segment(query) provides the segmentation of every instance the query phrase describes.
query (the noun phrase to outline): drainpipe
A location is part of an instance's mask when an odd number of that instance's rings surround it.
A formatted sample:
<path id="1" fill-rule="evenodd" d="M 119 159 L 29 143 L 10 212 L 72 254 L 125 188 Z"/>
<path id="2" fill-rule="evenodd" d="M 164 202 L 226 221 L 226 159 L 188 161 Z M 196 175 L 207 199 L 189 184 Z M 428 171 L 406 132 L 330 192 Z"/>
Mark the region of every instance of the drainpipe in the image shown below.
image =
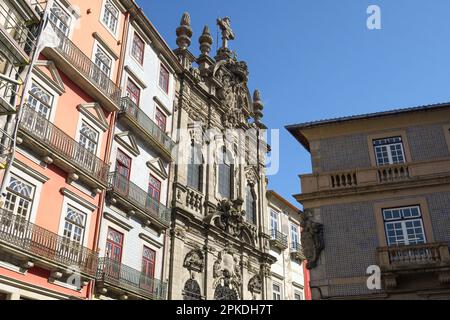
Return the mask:
<path id="1" fill-rule="evenodd" d="M 129 20 L 130 14 L 128 10 L 125 16 L 124 27 L 124 31 L 122 37 L 121 51 L 120 54 L 118 70 L 116 80 L 116 84 L 120 86 L 123 73 L 123 68 L 126 51 L 128 35 L 129 25 Z M 99 197 L 98 215 L 97 216 L 95 229 L 93 250 L 99 252 L 98 246 L 102 222 L 102 218 L 105 205 L 106 197 L 106 191 L 104 191 Z M 113 139 L 118 112 L 113 112 L 111 116 L 109 127 L 106 150 L 105 151 L 105 162 L 110 164 L 111 160 L 111 154 Z M 95 285 L 95 281 L 91 281 L 88 287 L 87 295 L 88 299 L 92 299 L 93 294 Z"/>

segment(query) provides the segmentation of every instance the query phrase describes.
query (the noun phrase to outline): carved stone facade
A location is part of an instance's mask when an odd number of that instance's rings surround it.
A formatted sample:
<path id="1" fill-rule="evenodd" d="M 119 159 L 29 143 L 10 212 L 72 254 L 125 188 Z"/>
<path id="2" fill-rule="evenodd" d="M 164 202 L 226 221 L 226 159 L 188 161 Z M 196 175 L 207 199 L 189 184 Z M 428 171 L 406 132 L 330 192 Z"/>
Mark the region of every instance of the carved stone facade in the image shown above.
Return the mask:
<path id="1" fill-rule="evenodd" d="M 174 117 L 177 130 L 174 135 L 177 145 L 172 172 L 172 188 L 170 197 L 172 208 L 172 229 L 168 267 L 169 285 L 169 299 L 215 299 L 222 300 L 270 298 L 270 265 L 276 261 L 269 253 L 267 237 L 266 186 L 264 155 L 266 145 L 262 139 L 264 126 L 261 122 L 263 106 L 259 92 L 255 92 L 254 101 L 247 86 L 249 72 L 246 63 L 237 60 L 236 55 L 229 47 L 229 41 L 235 38 L 229 18 L 218 19 L 218 24 L 222 31 L 222 45 L 218 50 L 215 58 L 210 57 L 212 38 L 208 27 L 204 28 L 199 40 L 201 56 L 195 57 L 189 50 L 192 33 L 189 14 L 185 13 L 177 30 L 177 49 L 173 50 L 185 70 L 178 76 Z"/>

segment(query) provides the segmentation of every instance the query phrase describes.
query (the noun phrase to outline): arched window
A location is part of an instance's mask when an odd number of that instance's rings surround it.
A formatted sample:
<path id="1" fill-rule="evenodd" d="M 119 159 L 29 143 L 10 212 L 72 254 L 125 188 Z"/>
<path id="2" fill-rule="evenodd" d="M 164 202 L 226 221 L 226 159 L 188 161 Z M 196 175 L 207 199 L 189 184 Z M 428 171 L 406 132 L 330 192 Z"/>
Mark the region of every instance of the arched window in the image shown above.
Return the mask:
<path id="1" fill-rule="evenodd" d="M 186 300 L 202 300 L 201 291 L 200 287 L 197 281 L 193 279 L 188 279 L 185 284 L 182 294 L 183 294 L 183 299 Z"/>
<path id="2" fill-rule="evenodd" d="M 195 190 L 201 191 L 202 181 L 202 156 L 201 151 L 197 145 L 193 141 L 190 147 L 190 151 L 188 163 L 187 168 L 187 186 Z"/>
<path id="3" fill-rule="evenodd" d="M 246 217 L 247 221 L 251 223 L 256 224 L 256 200 L 251 186 L 247 184 L 246 191 Z"/>
<path id="4" fill-rule="evenodd" d="M 231 158 L 228 154 L 224 146 L 221 153 L 219 161 L 218 170 L 218 191 L 221 196 L 225 198 L 231 198 L 231 185 L 232 169 Z"/>

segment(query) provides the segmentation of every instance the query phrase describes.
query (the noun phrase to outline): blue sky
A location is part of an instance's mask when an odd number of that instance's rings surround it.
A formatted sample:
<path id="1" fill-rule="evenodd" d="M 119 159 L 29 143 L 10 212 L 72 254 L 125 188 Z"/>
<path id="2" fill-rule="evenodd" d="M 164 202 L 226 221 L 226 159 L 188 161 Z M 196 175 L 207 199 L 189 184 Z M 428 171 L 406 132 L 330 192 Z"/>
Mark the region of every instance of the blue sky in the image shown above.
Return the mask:
<path id="1" fill-rule="evenodd" d="M 137 0 L 150 19 L 171 47 L 175 48 L 175 30 L 184 11 L 189 11 L 194 34 L 190 50 L 198 55 L 198 38 L 205 24 L 209 25 L 214 38 L 216 38 L 216 17 L 229 16 L 237 39 L 229 44 L 237 53 L 239 59 L 247 61 L 250 71 L 249 90 L 259 89 L 265 102 L 264 121 L 268 127 L 280 129 L 280 170 L 278 174 L 270 177 L 270 187 L 294 203 L 292 195 L 300 192 L 299 174 L 312 172 L 309 153 L 284 129 L 285 125 L 314 120 L 450 101 L 450 0 L 371 0 L 238 0 Z M 371 3 L 381 7 L 382 30 L 368 30 L 366 26 L 367 15 L 366 10 Z"/>

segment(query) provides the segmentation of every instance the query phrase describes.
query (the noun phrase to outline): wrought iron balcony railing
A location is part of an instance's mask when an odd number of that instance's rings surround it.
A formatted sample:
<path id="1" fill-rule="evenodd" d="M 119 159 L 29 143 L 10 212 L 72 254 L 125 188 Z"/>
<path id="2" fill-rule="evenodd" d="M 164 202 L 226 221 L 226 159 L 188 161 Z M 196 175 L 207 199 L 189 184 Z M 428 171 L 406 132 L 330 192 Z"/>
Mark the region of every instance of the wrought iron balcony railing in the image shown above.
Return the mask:
<path id="1" fill-rule="evenodd" d="M 296 242 L 292 242 L 290 248 L 290 253 L 292 257 L 296 259 L 301 261 L 305 260 L 303 249 L 300 243 Z"/>
<path id="2" fill-rule="evenodd" d="M 20 251 L 24 254 L 33 256 L 34 259 L 44 259 L 54 263 L 63 265 L 64 267 L 77 266 L 81 272 L 91 277 L 95 277 L 98 259 L 97 253 L 77 243 L 27 221 L 21 216 L 15 215 L 8 211 L 0 208 L 0 242 L 1 246 L 10 247 Z"/>
<path id="3" fill-rule="evenodd" d="M 271 238 L 270 242 L 275 246 L 282 250 L 286 249 L 288 246 L 287 235 L 275 229 L 271 229 L 270 233 L 271 237 Z"/>
<path id="4" fill-rule="evenodd" d="M 48 0 L 24 0 L 29 2 L 31 7 L 33 8 L 38 15 L 42 15 L 48 2 Z"/>
<path id="5" fill-rule="evenodd" d="M 140 271 L 132 268 L 119 262 L 109 258 L 100 258 L 99 261 L 97 273 L 97 280 L 102 285 L 106 284 L 110 287 L 112 285 L 116 287 L 121 288 L 149 299 L 158 300 L 162 300 L 166 299 L 167 289 L 167 284 L 160 280 L 149 277 Z"/>
<path id="6" fill-rule="evenodd" d="M 105 96 L 109 98 L 117 107 L 120 105 L 120 88 L 111 80 L 109 76 L 105 73 L 87 56 L 63 33 L 55 26 L 53 24 L 53 28 L 59 40 L 59 45 L 57 50 L 68 62 L 74 66 L 77 72 L 82 74 L 86 78 Z"/>
<path id="7" fill-rule="evenodd" d="M 19 95 L 20 83 L 17 81 L 12 81 L 6 77 L 0 74 L 0 114 L 2 115 L 16 113 L 16 104 L 21 95 Z"/>
<path id="8" fill-rule="evenodd" d="M 170 156 L 174 143 L 170 137 L 162 130 L 158 126 L 147 114 L 143 111 L 128 97 L 124 97 L 122 100 L 122 105 L 121 112 L 131 119 L 135 125 L 137 125 L 142 132 L 144 132 L 147 137 L 162 150 L 164 154 Z"/>
<path id="9" fill-rule="evenodd" d="M 165 226 L 169 226 L 171 219 L 171 211 L 165 206 L 158 201 L 154 199 L 145 191 L 132 182 L 126 177 L 116 172 L 110 174 L 109 187 L 112 192 L 120 196 L 131 203 L 139 209 L 147 214 L 147 215 L 156 219 Z"/>
<path id="10" fill-rule="evenodd" d="M 0 5 L 0 24 L 2 31 L 6 33 L 3 37 L 5 36 L 9 39 L 5 39 L 1 42 L 11 40 L 16 43 L 15 47 L 21 49 L 28 56 L 33 52 L 36 46 L 37 40 L 33 28 L 28 26 L 25 21 L 21 21 L 11 10 L 6 3 L 2 2 Z M 7 47 L 7 42 L 3 44 Z M 14 58 L 19 58 L 16 54 Z M 16 61 L 20 63 L 25 61 Z M 10 50 L 12 48 L 7 48 Z"/>
<path id="11" fill-rule="evenodd" d="M 20 125 L 20 129 L 33 138 L 35 142 L 43 145 L 50 150 L 56 156 L 60 157 L 65 160 L 88 176 L 106 185 L 108 177 L 109 165 L 88 150 L 44 117 L 27 105 L 25 104 Z"/>

